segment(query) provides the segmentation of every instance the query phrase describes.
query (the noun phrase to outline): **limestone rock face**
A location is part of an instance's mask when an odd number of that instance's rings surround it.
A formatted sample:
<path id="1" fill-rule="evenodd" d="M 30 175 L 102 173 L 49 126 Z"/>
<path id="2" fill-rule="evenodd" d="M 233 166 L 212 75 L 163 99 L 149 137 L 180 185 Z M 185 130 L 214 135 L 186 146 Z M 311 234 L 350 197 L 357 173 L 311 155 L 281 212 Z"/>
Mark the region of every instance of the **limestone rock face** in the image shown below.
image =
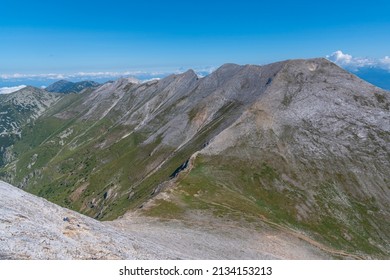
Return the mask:
<path id="1" fill-rule="evenodd" d="M 303 258 L 308 259 L 328 257 L 326 253 L 296 238 L 269 230 L 261 232 L 244 232 L 230 228 L 226 231 L 210 228 L 188 227 L 179 222 L 163 223 L 156 220 L 143 217 L 129 217 L 109 223 L 103 223 L 70 210 L 61 207 L 0 181 L 0 259 L 172 259 L 248 259 Z"/>
<path id="2" fill-rule="evenodd" d="M 133 241 L 122 234 L 118 233 L 110 226 L 105 227 L 99 222 L 51 203 L 43 199 L 34 196 L 0 181 L 0 210 L 1 214 L 0 225 L 1 238 L 0 243 L 0 258 L 5 259 L 104 259 L 136 258 L 140 256 L 133 247 Z"/>

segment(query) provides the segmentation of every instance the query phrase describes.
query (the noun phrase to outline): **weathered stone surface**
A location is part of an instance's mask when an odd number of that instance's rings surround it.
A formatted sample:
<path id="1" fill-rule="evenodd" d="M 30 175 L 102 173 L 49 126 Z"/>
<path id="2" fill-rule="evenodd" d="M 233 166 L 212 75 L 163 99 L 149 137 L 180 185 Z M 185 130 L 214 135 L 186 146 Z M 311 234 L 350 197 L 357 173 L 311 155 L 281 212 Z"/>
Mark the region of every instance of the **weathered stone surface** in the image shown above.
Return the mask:
<path id="1" fill-rule="evenodd" d="M 4 182 L 0 181 L 0 259 L 264 259 L 287 258 L 303 258 L 308 259 L 330 257 L 325 253 L 303 241 L 285 234 L 278 233 L 269 229 L 262 231 L 245 230 L 241 228 L 212 226 L 204 227 L 197 225 L 189 226 L 177 221 L 165 222 L 143 217 L 128 216 L 116 221 L 103 223 L 51 203 L 43 199 L 27 193 Z"/>

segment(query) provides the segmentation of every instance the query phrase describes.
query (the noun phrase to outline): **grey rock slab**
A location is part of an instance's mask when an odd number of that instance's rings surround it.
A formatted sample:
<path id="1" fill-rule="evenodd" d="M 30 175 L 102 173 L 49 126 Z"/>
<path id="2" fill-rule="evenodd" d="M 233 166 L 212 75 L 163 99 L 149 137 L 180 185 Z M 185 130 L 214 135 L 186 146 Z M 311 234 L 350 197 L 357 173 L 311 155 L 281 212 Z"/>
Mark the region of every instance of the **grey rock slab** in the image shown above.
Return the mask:
<path id="1" fill-rule="evenodd" d="M 259 232 L 242 228 L 211 226 L 206 227 L 190 226 L 178 221 L 164 222 L 149 218 L 127 215 L 123 218 L 112 222 L 100 222 L 70 210 L 61 207 L 0 181 L 0 259 L 274 259 L 287 258 L 298 259 L 329 258 L 328 255 L 296 238 L 292 238 L 284 234 L 269 231 Z"/>

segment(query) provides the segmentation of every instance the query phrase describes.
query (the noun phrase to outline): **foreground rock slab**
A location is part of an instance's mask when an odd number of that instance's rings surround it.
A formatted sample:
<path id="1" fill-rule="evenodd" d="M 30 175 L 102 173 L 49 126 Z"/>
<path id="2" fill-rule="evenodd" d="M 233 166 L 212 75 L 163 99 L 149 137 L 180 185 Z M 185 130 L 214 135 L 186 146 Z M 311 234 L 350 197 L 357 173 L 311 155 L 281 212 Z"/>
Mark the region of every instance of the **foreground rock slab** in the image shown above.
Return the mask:
<path id="1" fill-rule="evenodd" d="M 111 222 L 101 222 L 51 203 L 46 200 L 25 192 L 4 182 L 0 181 L 0 259 L 280 259 L 307 259 L 330 258 L 327 254 L 297 238 L 269 229 L 260 232 L 226 225 L 204 226 L 192 225 L 178 221 L 164 221 L 138 216 L 126 215 L 122 219 Z"/>

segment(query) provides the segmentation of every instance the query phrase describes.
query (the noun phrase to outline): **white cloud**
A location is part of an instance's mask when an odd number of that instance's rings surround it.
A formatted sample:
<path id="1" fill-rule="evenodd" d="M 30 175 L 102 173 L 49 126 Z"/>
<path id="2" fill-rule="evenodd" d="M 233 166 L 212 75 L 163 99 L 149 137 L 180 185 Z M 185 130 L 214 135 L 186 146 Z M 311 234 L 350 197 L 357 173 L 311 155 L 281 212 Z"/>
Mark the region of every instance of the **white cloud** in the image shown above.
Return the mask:
<path id="1" fill-rule="evenodd" d="M 147 79 L 142 81 L 142 83 L 146 83 L 152 81 L 158 81 L 161 79 L 159 78 L 150 78 L 152 79 Z"/>
<path id="2" fill-rule="evenodd" d="M 197 68 L 194 69 L 194 70 L 199 77 L 201 78 L 206 76 L 210 74 L 216 70 L 218 68 L 210 66 L 209 67 Z"/>
<path id="3" fill-rule="evenodd" d="M 350 64 L 352 60 L 352 56 L 348 54 L 344 54 L 341 50 L 339 50 L 329 55 L 325 56 L 330 60 L 338 64 L 344 65 L 346 64 Z"/>
<path id="4" fill-rule="evenodd" d="M 0 88 L 0 94 L 8 94 L 14 92 L 15 92 L 26 87 L 26 85 L 19 85 L 21 86 L 9 87 L 4 87 Z"/>
<path id="5" fill-rule="evenodd" d="M 379 60 L 381 67 L 390 71 L 390 58 L 389 56 L 385 56 L 384 58 Z"/>
<path id="6" fill-rule="evenodd" d="M 49 78 L 56 79 L 61 78 L 61 74 L 25 74 L 16 73 L 12 74 L 0 74 L 0 79 L 6 80 L 21 79 L 28 79 L 45 78 Z"/>
<path id="7" fill-rule="evenodd" d="M 169 71 L 136 71 L 110 72 L 106 71 L 94 72 L 90 72 L 62 73 L 55 73 L 33 74 L 24 74 L 20 73 L 6 74 L 0 74 L 0 80 L 49 80 L 74 79 L 97 79 L 127 77 L 131 76 L 136 77 L 147 77 L 144 79 L 160 78 L 172 73 L 177 74 L 187 71 L 187 69 L 181 68 L 180 69 Z M 214 71 L 216 67 L 205 67 L 203 68 L 195 68 L 194 71 L 202 76 L 206 75 Z"/>
<path id="8" fill-rule="evenodd" d="M 63 74 L 56 74 L 52 73 L 42 74 L 23 74 L 19 73 L 9 74 L 0 74 L 0 79 L 5 80 L 37 80 L 41 79 L 48 80 L 55 80 L 79 78 L 114 78 L 128 76 L 138 76 L 142 75 L 153 76 L 158 76 L 163 75 L 169 73 L 161 72 L 154 72 L 132 71 L 126 71 L 122 72 L 82 72 Z M 174 72 L 176 71 L 171 71 Z"/>
<path id="9" fill-rule="evenodd" d="M 340 50 L 339 50 L 329 55 L 327 55 L 326 58 L 331 61 L 343 67 L 352 69 L 353 70 L 358 70 L 359 68 L 366 67 L 376 67 L 384 69 L 390 70 L 390 57 L 386 55 L 383 59 L 365 58 L 359 57 L 355 57 L 349 54 L 344 53 Z"/>
<path id="10" fill-rule="evenodd" d="M 79 77 L 83 77 L 88 76 L 92 77 L 96 76 L 109 77 L 112 75 L 114 75 L 118 73 L 105 72 L 89 73 L 79 72 L 81 73 L 65 74 L 57 74 L 52 73 L 42 74 L 23 74 L 19 73 L 9 74 L 0 74 L 0 79 L 5 80 L 14 80 L 23 79 L 28 80 L 28 79 L 32 80 L 35 79 L 56 80 L 72 78 Z"/>

